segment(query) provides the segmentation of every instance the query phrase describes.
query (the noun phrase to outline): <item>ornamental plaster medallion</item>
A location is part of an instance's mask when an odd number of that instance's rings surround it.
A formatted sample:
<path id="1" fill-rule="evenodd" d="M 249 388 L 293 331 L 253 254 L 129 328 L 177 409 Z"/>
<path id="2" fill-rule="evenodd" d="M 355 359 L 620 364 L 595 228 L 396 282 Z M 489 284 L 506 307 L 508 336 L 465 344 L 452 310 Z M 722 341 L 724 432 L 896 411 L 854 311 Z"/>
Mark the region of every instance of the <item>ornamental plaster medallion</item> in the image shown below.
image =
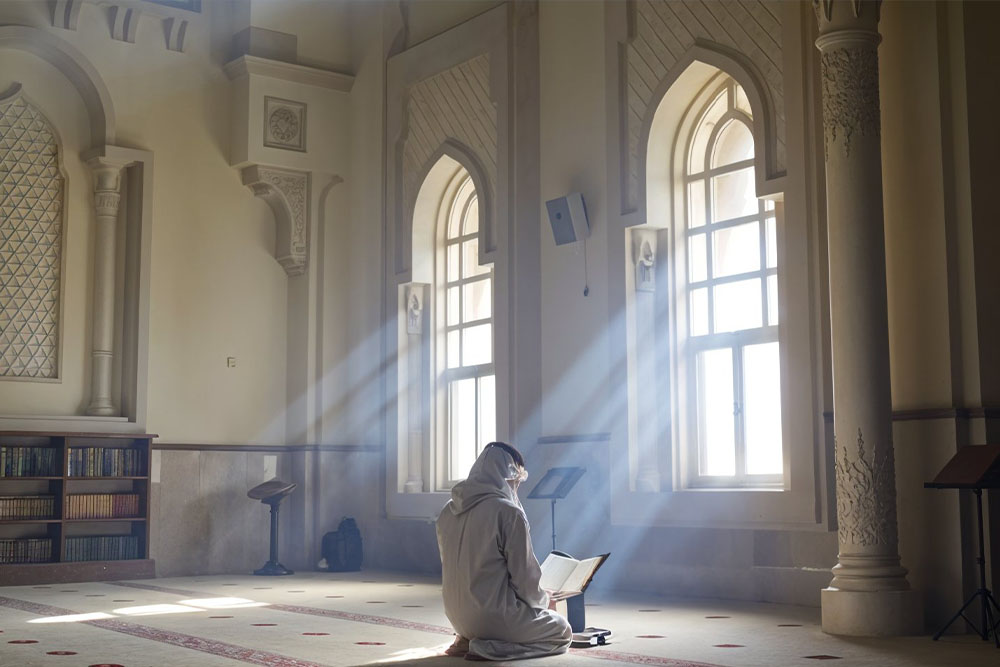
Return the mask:
<path id="1" fill-rule="evenodd" d="M 846 445 L 837 449 L 835 464 L 839 540 L 843 543 L 866 547 L 878 545 L 895 545 L 897 541 L 895 476 L 891 440 L 888 447 L 875 447 L 868 452 L 860 427 L 857 436 L 856 451 L 852 456 Z"/>
<path id="2" fill-rule="evenodd" d="M 825 153 L 828 159 L 831 147 L 840 142 L 844 157 L 850 157 L 852 140 L 859 136 L 880 138 L 880 105 L 878 83 L 878 67 L 877 44 L 858 47 L 837 48 L 821 53 L 821 65 Z"/>
<path id="3" fill-rule="evenodd" d="M 301 151 L 306 151 L 306 104 L 273 97 L 265 96 L 264 113 L 264 146 L 288 150 Z"/>
<path id="4" fill-rule="evenodd" d="M 0 100 L 0 377 L 54 379 L 58 377 L 59 325 L 61 286 L 64 182 L 60 171 L 58 145 L 48 122 L 41 113 L 20 96 L 20 86 L 16 85 L 11 94 Z"/>

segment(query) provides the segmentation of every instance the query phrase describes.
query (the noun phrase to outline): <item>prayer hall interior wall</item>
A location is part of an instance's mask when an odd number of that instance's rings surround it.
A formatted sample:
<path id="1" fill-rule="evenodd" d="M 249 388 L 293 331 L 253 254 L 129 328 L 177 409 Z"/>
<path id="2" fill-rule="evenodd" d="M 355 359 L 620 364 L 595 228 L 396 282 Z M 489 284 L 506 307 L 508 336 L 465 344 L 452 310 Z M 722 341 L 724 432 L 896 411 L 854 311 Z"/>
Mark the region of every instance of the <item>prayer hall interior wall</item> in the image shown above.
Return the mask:
<path id="1" fill-rule="evenodd" d="M 536 480 L 550 465 L 582 465 L 588 469 L 577 490 L 557 507 L 561 547 L 580 555 L 609 549 L 617 553 L 595 584 L 679 594 L 817 604 L 838 551 L 830 486 L 817 501 L 826 517 L 811 528 L 703 526 L 695 515 L 686 526 L 625 525 L 612 519 L 614 449 L 606 419 L 609 381 L 615 354 L 609 350 L 609 277 L 617 260 L 609 255 L 606 212 L 610 209 L 607 169 L 608 100 L 616 97 L 608 82 L 606 53 L 594 45 L 607 43 L 606 9 L 596 3 L 542 3 L 538 9 L 541 201 L 579 190 L 586 197 L 592 233 L 586 244 L 589 296 L 584 297 L 582 245 L 555 247 L 544 215 L 539 222 L 542 372 L 541 423 L 536 438 L 520 440 Z M 969 584 L 969 514 L 951 494 L 926 491 L 921 486 L 960 445 L 985 441 L 990 403 L 977 393 L 990 367 L 978 358 L 984 314 L 975 315 L 976 289 L 988 279 L 989 267 L 970 265 L 972 217 L 966 208 L 974 195 L 949 181 L 972 169 L 961 145 L 966 144 L 964 67 L 981 49 L 962 39 L 970 18 L 954 5 L 884 4 L 880 53 L 887 260 L 901 555 L 912 586 L 927 593 L 927 623 L 941 622 Z M 801 55 L 817 70 L 785 76 L 785 99 L 801 101 L 788 111 L 786 147 L 789 174 L 795 165 L 812 169 L 785 198 L 804 197 L 813 281 L 809 298 L 815 370 L 809 374 L 819 425 L 809 441 L 791 443 L 818 451 L 817 475 L 832 486 L 832 428 L 825 270 L 825 232 L 818 60 L 812 58 L 815 21 L 808 6 L 785 37 L 797 35 Z M 371 531 L 372 563 L 430 572 L 438 568 L 432 525 L 387 517 Z M 411 2 L 397 21 L 420 28 L 409 35 L 440 35 L 468 18 L 455 7 Z M 551 546 L 548 502 L 525 501 L 538 554 Z M 929 151 L 912 137 L 931 136 Z M 944 86 L 951 92 L 939 102 L 937 91 Z M 924 322 L 930 309 L 938 314 L 933 323 Z"/>
<path id="2" fill-rule="evenodd" d="M 345 516 L 356 517 L 365 541 L 366 566 L 432 573 L 440 570 L 431 511 L 407 509 L 444 504 L 438 494 L 405 494 L 399 472 L 396 289 L 420 282 L 402 256 L 393 171 L 409 93 L 422 79 L 404 74 L 421 62 L 428 76 L 468 63 L 467 49 L 489 43 L 490 60 L 510 66 L 493 80 L 498 151 L 477 162 L 495 194 L 496 268 L 504 306 L 497 374 L 504 386 L 502 433 L 526 452 L 533 485 L 550 465 L 580 465 L 588 470 L 569 498 L 557 504 L 559 547 L 579 555 L 614 552 L 594 585 L 664 593 L 816 605 L 837 559 L 822 128 L 816 22 L 811 4 L 777 3 L 781 26 L 770 38 L 772 112 L 783 117 L 781 149 L 757 136 L 757 151 L 773 151 L 774 169 L 761 171 L 759 194 L 783 201 L 784 218 L 801 253 L 787 259 L 801 281 L 784 285 L 799 296 L 782 341 L 800 351 L 803 363 L 789 371 L 802 398 L 788 419 L 793 447 L 809 472 L 806 520 L 729 521 L 706 512 L 677 517 L 666 494 L 649 494 L 650 517 L 624 517 L 638 496 L 625 480 L 635 471 L 624 386 L 626 278 L 634 270 L 626 236 L 664 226 L 626 208 L 632 164 L 620 162 L 629 135 L 615 119 L 631 102 L 619 94 L 621 35 L 632 26 L 622 3 L 560 2 L 207 0 L 193 13 L 135 0 L 120 5 L 143 10 L 135 24 L 115 22 L 111 3 L 77 0 L 75 28 L 57 27 L 48 2 L 0 3 L 0 25 L 28 26 L 83 55 L 113 104 L 117 144 L 151 155 L 149 276 L 145 416 L 121 426 L 160 434 L 153 462 L 152 555 L 160 575 L 247 571 L 266 559 L 266 507 L 246 498 L 247 489 L 275 474 L 300 485 L 282 506 L 282 560 L 293 569 L 312 569 L 323 537 Z M 972 583 L 969 511 L 951 492 L 924 491 L 920 486 L 960 445 L 988 440 L 999 383 L 991 342 L 997 329 L 995 237 L 988 182 L 995 156 L 968 136 L 995 137 L 996 86 L 986 85 L 1000 62 L 988 58 L 996 9 L 987 4 L 882 3 L 880 60 L 883 166 L 892 384 L 901 554 L 911 585 L 926 593 L 927 622 L 936 624 Z M 61 382 L 0 381 L 3 422 L 116 428 L 114 419 L 84 416 L 90 397 L 94 231 L 93 176 L 81 154 L 94 146 L 86 99 L 77 81 L 37 53 L 0 39 L 0 96 L 14 80 L 58 132 L 65 183 Z M 263 97 L 306 103 L 305 152 L 262 145 Z M 555 246 L 543 202 L 575 190 L 585 196 L 592 232 L 585 245 Z M 548 502 L 525 501 L 539 555 L 551 547 Z M 271 168 L 309 185 L 297 209 L 267 176 Z M 494 38 L 499 25 L 505 38 L 537 39 L 537 54 Z M 179 52 L 167 20 L 186 20 Z M 751 38 L 733 48 L 747 58 L 760 57 Z M 404 179 L 430 164 L 399 168 Z M 226 66 L 248 55 L 251 65 Z"/>

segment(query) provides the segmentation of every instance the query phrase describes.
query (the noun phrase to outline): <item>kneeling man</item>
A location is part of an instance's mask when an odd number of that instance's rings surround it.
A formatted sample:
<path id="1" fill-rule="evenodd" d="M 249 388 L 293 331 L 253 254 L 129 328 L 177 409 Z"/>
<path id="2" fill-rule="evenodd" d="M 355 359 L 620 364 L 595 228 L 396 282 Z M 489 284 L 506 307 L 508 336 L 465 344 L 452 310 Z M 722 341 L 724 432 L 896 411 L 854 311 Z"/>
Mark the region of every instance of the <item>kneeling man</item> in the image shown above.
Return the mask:
<path id="1" fill-rule="evenodd" d="M 444 608 L 458 636 L 447 654 L 465 655 L 467 659 L 506 660 L 538 657 L 565 653 L 572 640 L 572 633 L 568 620 L 550 609 L 550 597 L 539 585 L 541 571 L 531 545 L 528 521 L 517 496 L 517 486 L 527 477 L 522 454 L 507 443 L 490 443 L 475 462 L 467 479 L 454 486 L 451 499 L 444 507 L 437 521 L 437 535 L 442 564 Z"/>

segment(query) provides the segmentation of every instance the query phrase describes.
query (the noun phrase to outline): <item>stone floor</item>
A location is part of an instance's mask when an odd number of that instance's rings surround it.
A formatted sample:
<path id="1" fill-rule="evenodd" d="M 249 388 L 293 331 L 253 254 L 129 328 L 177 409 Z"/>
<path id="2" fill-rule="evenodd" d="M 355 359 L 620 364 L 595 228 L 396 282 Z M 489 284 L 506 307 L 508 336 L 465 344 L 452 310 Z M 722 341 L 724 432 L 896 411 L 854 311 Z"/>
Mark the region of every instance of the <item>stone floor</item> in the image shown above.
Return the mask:
<path id="1" fill-rule="evenodd" d="M 280 578 L 225 576 L 162 579 L 134 582 L 64 584 L 0 588 L 0 667 L 48 666 L 209 667 L 245 664 L 283 667 L 347 666 L 386 663 L 428 666 L 468 664 L 440 654 L 452 639 L 440 600 L 438 580 L 394 573 L 365 572 L 348 574 L 309 573 Z M 841 639 L 821 633 L 818 609 L 774 605 L 698 600 L 673 600 L 652 596 L 588 595 L 588 623 L 613 630 L 611 641 L 606 647 L 572 650 L 568 655 L 519 663 L 525 665 L 597 667 L 618 664 L 658 665 L 667 667 L 776 665 L 805 666 L 832 659 L 840 666 L 995 666 L 1000 664 L 1000 651 L 974 636 L 948 636 L 936 643 L 925 637 L 875 640 Z"/>

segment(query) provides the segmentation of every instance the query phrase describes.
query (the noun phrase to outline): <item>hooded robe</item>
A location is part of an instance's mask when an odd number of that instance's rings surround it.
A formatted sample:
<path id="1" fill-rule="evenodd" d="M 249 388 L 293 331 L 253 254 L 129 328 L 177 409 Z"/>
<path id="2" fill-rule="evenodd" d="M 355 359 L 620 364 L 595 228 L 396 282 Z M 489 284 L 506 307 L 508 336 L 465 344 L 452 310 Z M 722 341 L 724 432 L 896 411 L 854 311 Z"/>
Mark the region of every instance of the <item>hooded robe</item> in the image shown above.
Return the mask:
<path id="1" fill-rule="evenodd" d="M 437 535 L 442 564 L 444 611 L 459 636 L 470 640 L 470 651 L 484 658 L 498 660 L 536 657 L 565 653 L 573 638 L 568 620 L 548 609 L 549 597 L 539 586 L 541 571 L 531 545 L 528 521 L 515 493 L 506 480 L 517 478 L 517 469 L 511 456 L 500 447 L 487 446 L 474 464 L 467 479 L 453 486 L 451 499 L 444 507 L 437 521 Z"/>

